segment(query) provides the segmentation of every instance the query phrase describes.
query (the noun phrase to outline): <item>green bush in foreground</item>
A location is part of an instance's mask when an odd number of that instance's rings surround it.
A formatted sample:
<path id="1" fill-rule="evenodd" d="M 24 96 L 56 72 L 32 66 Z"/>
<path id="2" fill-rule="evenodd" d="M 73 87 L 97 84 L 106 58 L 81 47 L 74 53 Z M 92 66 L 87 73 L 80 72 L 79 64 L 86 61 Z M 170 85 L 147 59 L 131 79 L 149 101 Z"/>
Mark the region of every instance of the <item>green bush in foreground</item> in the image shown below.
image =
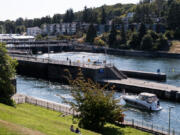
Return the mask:
<path id="1" fill-rule="evenodd" d="M 105 90 L 106 86 L 102 88 L 99 84 L 95 83 L 91 80 L 85 80 L 81 71 L 80 71 L 76 79 L 75 78 L 74 81 L 69 73 L 69 81 L 71 86 L 71 94 L 74 98 L 75 102 L 65 100 L 66 103 L 70 104 L 72 108 L 78 112 L 80 112 L 80 115 L 78 116 L 79 120 L 79 126 L 83 128 L 88 129 L 99 132 L 103 129 L 104 125 L 108 122 L 113 123 L 116 121 L 120 120 L 123 116 L 123 111 L 121 106 L 117 104 L 119 100 L 114 99 L 114 92 L 105 92 Z"/>

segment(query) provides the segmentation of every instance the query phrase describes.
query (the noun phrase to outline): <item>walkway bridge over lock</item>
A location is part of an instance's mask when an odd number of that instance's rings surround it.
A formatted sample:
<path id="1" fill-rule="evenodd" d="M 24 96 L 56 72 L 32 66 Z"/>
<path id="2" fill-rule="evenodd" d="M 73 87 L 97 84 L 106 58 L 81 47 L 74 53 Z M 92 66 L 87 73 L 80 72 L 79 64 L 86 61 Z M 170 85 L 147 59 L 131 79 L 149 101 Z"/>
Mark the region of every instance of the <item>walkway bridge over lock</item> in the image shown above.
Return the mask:
<path id="1" fill-rule="evenodd" d="M 48 59 L 38 58 L 31 56 L 11 55 L 12 57 L 17 59 L 19 63 L 17 69 L 18 74 L 27 76 L 40 78 L 52 81 L 56 81 L 62 83 L 67 83 L 67 81 L 64 77 L 68 74 L 65 71 L 67 68 L 75 79 L 80 67 L 82 71 L 85 77 L 85 78 L 89 78 L 103 85 L 108 83 L 110 87 L 111 86 L 113 85 L 115 86 L 115 90 L 121 91 L 125 89 L 127 92 L 134 93 L 146 92 L 155 93 L 159 98 L 171 100 L 180 102 L 180 87 L 178 87 L 166 84 L 143 80 L 128 77 L 123 71 L 117 69 L 115 66 L 107 64 L 101 65 L 97 65 L 90 63 L 88 63 L 90 64 L 77 62 L 63 61 Z"/>

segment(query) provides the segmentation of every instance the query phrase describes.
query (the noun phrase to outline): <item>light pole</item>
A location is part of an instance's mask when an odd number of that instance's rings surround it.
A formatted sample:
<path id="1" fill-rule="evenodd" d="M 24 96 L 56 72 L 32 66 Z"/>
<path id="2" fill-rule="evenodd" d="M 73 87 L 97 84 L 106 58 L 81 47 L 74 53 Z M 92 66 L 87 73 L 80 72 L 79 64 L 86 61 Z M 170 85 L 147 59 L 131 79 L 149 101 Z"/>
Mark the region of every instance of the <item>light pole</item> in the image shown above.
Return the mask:
<path id="1" fill-rule="evenodd" d="M 169 122 L 168 126 L 169 124 L 168 129 L 168 135 L 170 135 L 170 121 L 171 123 L 170 119 L 171 113 L 171 109 L 175 107 L 174 106 L 170 106 L 168 107 L 169 109 Z"/>

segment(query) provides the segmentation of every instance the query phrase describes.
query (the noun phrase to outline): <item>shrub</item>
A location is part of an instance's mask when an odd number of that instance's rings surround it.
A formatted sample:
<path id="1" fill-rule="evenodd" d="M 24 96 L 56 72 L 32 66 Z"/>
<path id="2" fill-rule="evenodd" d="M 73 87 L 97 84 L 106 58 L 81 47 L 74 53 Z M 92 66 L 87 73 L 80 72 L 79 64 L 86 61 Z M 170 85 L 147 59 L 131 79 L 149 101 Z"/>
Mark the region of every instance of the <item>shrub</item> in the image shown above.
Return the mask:
<path id="1" fill-rule="evenodd" d="M 72 101 L 67 101 L 65 98 L 64 101 L 69 104 L 70 104 L 73 109 L 80 113 L 78 117 L 80 121 L 79 122 L 79 126 L 83 128 L 89 129 L 95 131 L 101 131 L 101 130 L 107 122 L 109 122 L 113 123 L 118 120 L 122 117 L 123 111 L 120 105 L 116 104 L 120 101 L 115 99 L 114 98 L 114 92 L 105 92 L 105 89 L 107 89 L 107 86 L 106 86 L 102 88 L 99 84 L 95 83 L 91 80 L 90 79 L 86 80 L 85 79 L 82 74 L 81 70 L 80 70 L 76 79 L 73 79 L 70 73 L 66 70 L 69 74 L 67 78 L 68 79 L 71 86 L 71 94 L 74 98 L 74 102 Z"/>
<path id="2" fill-rule="evenodd" d="M 94 44 L 100 46 L 106 46 L 107 45 L 100 37 L 96 37 L 94 40 Z"/>
<path id="3" fill-rule="evenodd" d="M 137 32 L 133 32 L 133 34 L 131 36 L 129 42 L 128 40 L 128 45 L 131 47 L 129 48 L 138 49 L 140 45 L 139 42 L 138 37 L 138 33 Z"/>
<path id="4" fill-rule="evenodd" d="M 167 38 L 161 34 L 160 35 L 155 44 L 155 46 L 156 46 L 158 50 L 168 50 L 169 48 L 169 46 Z"/>
<path id="5" fill-rule="evenodd" d="M 152 35 L 146 34 L 143 38 L 141 42 L 141 49 L 144 50 L 148 50 L 146 51 L 152 50 L 153 46 L 153 40 L 151 36 Z"/>
<path id="6" fill-rule="evenodd" d="M 170 40 L 174 38 L 174 32 L 169 30 L 167 30 L 164 35 L 167 39 L 171 39 Z"/>

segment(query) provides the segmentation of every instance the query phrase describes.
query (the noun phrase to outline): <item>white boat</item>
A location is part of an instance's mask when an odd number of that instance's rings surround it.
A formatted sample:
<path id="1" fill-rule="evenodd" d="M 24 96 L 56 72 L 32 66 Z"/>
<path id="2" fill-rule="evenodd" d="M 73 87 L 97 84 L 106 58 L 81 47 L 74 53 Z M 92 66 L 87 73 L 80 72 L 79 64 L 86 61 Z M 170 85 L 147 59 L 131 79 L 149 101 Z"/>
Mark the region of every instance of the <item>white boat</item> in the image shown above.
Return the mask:
<path id="1" fill-rule="evenodd" d="M 125 101 L 127 105 L 133 106 L 141 109 L 145 109 L 151 111 L 158 111 L 162 109 L 162 106 L 161 108 L 159 100 L 155 94 L 147 93 L 141 93 L 137 96 L 133 95 L 123 95 L 122 97 L 124 101 Z"/>

